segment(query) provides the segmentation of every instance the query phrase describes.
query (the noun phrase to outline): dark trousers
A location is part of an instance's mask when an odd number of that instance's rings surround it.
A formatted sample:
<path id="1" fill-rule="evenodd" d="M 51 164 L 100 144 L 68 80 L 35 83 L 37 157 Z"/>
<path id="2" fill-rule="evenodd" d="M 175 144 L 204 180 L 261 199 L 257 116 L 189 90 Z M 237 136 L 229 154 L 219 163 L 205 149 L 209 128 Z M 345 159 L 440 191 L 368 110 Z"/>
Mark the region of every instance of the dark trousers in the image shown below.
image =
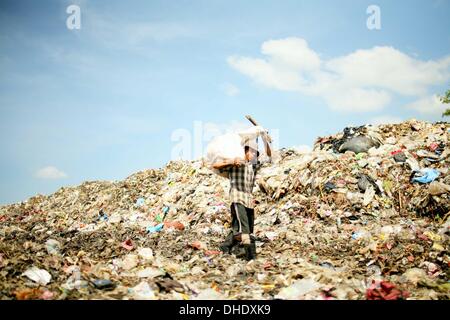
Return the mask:
<path id="1" fill-rule="evenodd" d="M 243 205 L 239 203 L 232 203 L 231 206 L 232 221 L 231 225 L 231 229 L 228 235 L 225 240 L 222 244 L 221 247 L 223 251 L 228 252 L 230 251 L 232 247 L 236 245 L 242 241 L 242 235 L 247 236 L 250 240 L 252 247 L 252 251 L 256 253 L 254 237 L 250 236 L 254 230 L 254 209 L 248 208 Z"/>
<path id="2" fill-rule="evenodd" d="M 234 235 L 245 234 L 252 234 L 254 230 L 254 209 L 250 209 L 239 203 L 232 203 L 231 206 L 232 221 L 231 225 L 232 231 Z"/>

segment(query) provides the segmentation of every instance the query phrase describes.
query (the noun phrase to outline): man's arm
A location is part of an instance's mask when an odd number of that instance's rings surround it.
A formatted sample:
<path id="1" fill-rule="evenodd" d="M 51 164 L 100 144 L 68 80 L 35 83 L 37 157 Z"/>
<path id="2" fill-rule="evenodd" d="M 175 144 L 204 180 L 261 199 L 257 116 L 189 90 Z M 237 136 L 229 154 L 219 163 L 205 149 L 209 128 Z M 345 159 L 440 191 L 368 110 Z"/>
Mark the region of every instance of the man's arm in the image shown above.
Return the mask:
<path id="1" fill-rule="evenodd" d="M 266 153 L 268 157 L 272 157 L 272 153 L 270 145 L 266 139 L 264 139 L 264 144 Z"/>
<path id="2" fill-rule="evenodd" d="M 263 131 L 265 132 L 260 133 L 264 144 L 266 155 L 270 158 L 272 157 L 272 153 L 271 146 L 270 144 L 272 140 L 271 139 L 268 133 L 268 132 Z"/>
<path id="3" fill-rule="evenodd" d="M 242 164 L 243 162 L 243 160 L 239 158 L 234 158 L 236 159 L 226 159 L 220 162 L 215 163 L 211 166 L 215 169 L 221 170 L 232 166 L 238 166 Z"/>

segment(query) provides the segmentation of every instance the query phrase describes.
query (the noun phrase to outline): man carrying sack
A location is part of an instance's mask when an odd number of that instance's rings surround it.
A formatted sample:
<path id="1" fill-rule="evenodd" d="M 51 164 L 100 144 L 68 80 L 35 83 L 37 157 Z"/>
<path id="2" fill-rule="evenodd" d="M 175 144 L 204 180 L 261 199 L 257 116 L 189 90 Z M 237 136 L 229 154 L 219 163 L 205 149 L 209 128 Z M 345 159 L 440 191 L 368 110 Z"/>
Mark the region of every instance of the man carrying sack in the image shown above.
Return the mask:
<path id="1" fill-rule="evenodd" d="M 256 245 L 252 235 L 254 228 L 254 201 L 252 193 L 257 172 L 262 164 L 258 160 L 259 154 L 257 141 L 250 139 L 246 139 L 243 143 L 245 154 L 244 159 L 239 158 L 229 159 L 213 164 L 213 168 L 219 170 L 224 173 L 227 173 L 230 180 L 230 195 L 232 219 L 231 230 L 225 241 L 220 246 L 221 251 L 225 253 L 231 253 L 231 249 L 240 242 L 245 247 L 245 257 L 248 261 L 256 258 Z M 271 150 L 267 139 L 263 139 L 267 156 L 271 158 Z"/>

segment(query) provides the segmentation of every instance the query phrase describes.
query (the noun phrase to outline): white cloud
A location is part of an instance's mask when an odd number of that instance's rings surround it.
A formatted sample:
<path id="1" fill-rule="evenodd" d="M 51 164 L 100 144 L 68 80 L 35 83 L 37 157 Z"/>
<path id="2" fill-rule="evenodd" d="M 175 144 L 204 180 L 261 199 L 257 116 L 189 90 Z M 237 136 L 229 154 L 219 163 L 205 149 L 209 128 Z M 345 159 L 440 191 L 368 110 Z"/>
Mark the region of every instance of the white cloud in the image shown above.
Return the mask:
<path id="1" fill-rule="evenodd" d="M 375 47 L 370 49 L 358 50 L 347 55 L 326 60 L 322 60 L 317 52 L 311 49 L 303 38 L 288 38 L 279 40 L 269 40 L 262 44 L 261 51 L 266 57 L 265 59 L 239 56 L 228 56 L 228 64 L 257 83 L 267 87 L 283 91 L 291 91 L 323 98 L 331 109 L 339 111 L 362 112 L 381 110 L 391 102 L 393 94 L 416 97 L 425 95 L 428 91 L 429 87 L 444 83 L 450 79 L 450 55 L 439 60 L 424 61 L 416 59 L 392 47 Z"/>
<path id="2" fill-rule="evenodd" d="M 301 87 L 301 83 L 299 75 L 295 72 L 277 67 L 264 60 L 232 56 L 228 58 L 228 63 L 237 70 L 253 79 L 255 81 L 266 86 L 285 91 L 298 91 Z"/>
<path id="3" fill-rule="evenodd" d="M 449 107 L 449 106 L 442 103 L 440 99 L 437 95 L 431 95 L 433 96 L 424 97 L 416 101 L 406 105 L 405 108 L 409 108 L 417 111 L 421 113 L 428 114 L 440 115 L 443 111 Z"/>
<path id="4" fill-rule="evenodd" d="M 304 39 L 296 38 L 288 38 L 286 39 L 265 41 L 262 46 L 262 53 L 271 57 L 272 61 L 275 65 L 284 66 L 302 71 L 303 70 L 316 70 L 320 68 L 321 61 L 317 53 L 310 49 L 307 43 Z"/>
<path id="5" fill-rule="evenodd" d="M 412 58 L 405 54 L 391 47 L 375 47 L 368 50 L 359 50 L 346 56 L 335 59 L 329 61 L 327 65 L 330 71 L 340 75 L 342 81 L 352 85 L 358 84 L 361 87 L 376 87 L 390 90 L 403 95 L 420 95 L 425 93 L 428 86 L 438 83 L 443 83 L 450 78 L 450 56 L 444 59 L 436 61 L 422 61 Z"/>
<path id="6" fill-rule="evenodd" d="M 402 122 L 402 119 L 398 117 L 394 116 L 386 115 L 381 116 L 375 117 L 369 120 L 369 123 L 373 125 L 388 124 L 394 124 Z"/>
<path id="7" fill-rule="evenodd" d="M 37 178 L 44 179 L 58 179 L 67 178 L 67 174 L 53 166 L 48 166 L 38 170 L 35 174 L 36 179 Z"/>
<path id="8" fill-rule="evenodd" d="M 222 86 L 222 90 L 229 96 L 235 96 L 239 94 L 240 92 L 239 88 L 234 85 L 230 83 L 227 83 Z"/>

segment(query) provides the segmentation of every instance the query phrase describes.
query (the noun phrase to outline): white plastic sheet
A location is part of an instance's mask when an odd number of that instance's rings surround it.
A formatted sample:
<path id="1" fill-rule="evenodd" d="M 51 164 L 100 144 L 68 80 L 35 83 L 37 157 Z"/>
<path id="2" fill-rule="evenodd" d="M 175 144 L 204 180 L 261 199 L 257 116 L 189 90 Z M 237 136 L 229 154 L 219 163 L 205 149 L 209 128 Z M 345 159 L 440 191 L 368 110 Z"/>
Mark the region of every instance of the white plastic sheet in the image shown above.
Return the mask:
<path id="1" fill-rule="evenodd" d="M 255 126 L 246 130 L 234 133 L 229 133 L 215 137 L 207 146 L 206 158 L 206 162 L 210 165 L 214 163 L 225 159 L 244 158 L 244 146 L 246 141 L 256 141 L 257 136 L 265 135 L 266 131 L 260 126 Z"/>
<path id="2" fill-rule="evenodd" d="M 208 144 L 206 158 L 207 163 L 211 165 L 216 162 L 221 161 L 225 159 L 244 158 L 244 149 L 241 144 L 242 140 L 240 135 L 236 133 L 228 133 L 215 138 Z"/>
<path id="3" fill-rule="evenodd" d="M 22 275 L 27 277 L 33 281 L 42 285 L 47 285 L 51 280 L 51 276 L 46 270 L 37 268 L 38 267 L 32 267 L 28 269 L 22 274 Z"/>

